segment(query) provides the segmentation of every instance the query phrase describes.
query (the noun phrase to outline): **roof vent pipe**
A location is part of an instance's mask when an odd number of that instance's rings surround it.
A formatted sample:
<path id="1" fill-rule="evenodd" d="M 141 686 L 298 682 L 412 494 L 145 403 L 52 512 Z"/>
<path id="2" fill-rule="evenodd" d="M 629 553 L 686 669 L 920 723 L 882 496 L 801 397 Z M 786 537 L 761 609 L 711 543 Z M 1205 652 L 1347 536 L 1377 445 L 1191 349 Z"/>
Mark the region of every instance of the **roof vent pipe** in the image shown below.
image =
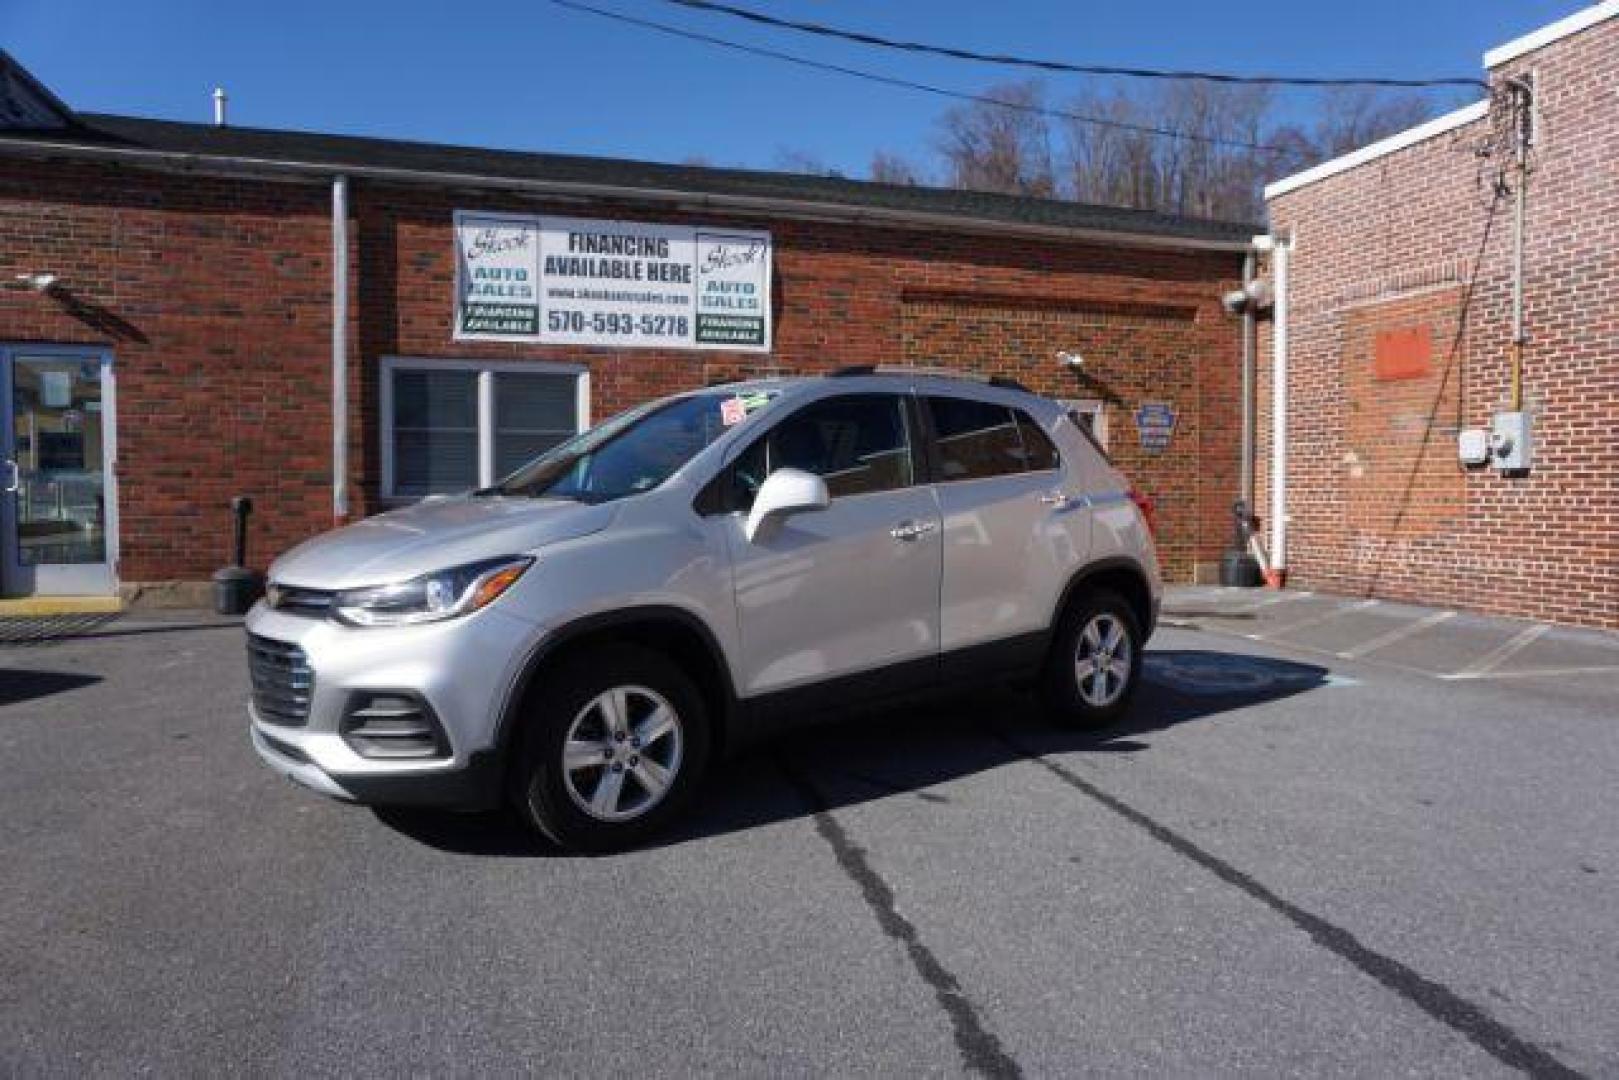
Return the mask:
<path id="1" fill-rule="evenodd" d="M 226 126 L 226 109 L 228 98 L 225 90 L 221 87 L 217 87 L 212 91 L 214 125 L 221 127 Z"/>

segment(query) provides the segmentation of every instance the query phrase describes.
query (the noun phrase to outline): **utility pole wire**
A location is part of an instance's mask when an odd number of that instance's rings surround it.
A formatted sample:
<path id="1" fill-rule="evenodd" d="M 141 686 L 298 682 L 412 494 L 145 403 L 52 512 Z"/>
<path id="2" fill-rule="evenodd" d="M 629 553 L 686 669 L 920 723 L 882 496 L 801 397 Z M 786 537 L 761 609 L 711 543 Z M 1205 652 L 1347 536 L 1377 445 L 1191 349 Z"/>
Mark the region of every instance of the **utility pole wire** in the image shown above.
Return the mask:
<path id="1" fill-rule="evenodd" d="M 1367 77 L 1309 77 L 1266 75 L 1249 76 L 1226 73 L 1079 64 L 1001 54 L 988 54 L 962 48 L 893 39 L 816 23 L 782 18 L 715 0 L 662 0 L 672 5 L 734 17 L 764 26 L 895 50 L 1060 73 L 1157 79 L 1190 80 L 1229 84 L 1306 87 L 1351 87 L 1356 86 L 1417 89 L 1451 87 L 1473 87 L 1489 89 L 1489 83 L 1476 78 L 1457 77 L 1422 79 Z"/>
<path id="2" fill-rule="evenodd" d="M 1186 140 L 1206 144 L 1304 158 L 1307 154 L 1300 148 L 1223 138 L 1086 115 L 1059 109 L 1002 100 L 990 96 L 968 93 L 840 65 L 822 62 L 768 48 L 753 46 L 601 8 L 574 0 L 545 0 L 552 5 L 694 41 L 809 68 L 843 75 L 875 83 L 918 91 L 949 98 L 1089 125 L 1128 131 L 1160 138 Z"/>

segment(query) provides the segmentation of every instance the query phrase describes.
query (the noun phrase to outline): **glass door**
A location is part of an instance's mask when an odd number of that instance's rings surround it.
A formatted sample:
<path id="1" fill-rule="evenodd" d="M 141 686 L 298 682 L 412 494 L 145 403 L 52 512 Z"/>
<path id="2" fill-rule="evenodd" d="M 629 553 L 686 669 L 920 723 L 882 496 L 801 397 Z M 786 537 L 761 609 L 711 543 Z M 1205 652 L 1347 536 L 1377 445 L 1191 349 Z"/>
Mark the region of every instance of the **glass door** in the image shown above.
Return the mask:
<path id="1" fill-rule="evenodd" d="M 5 406 L 0 418 L 0 535 L 0 591 L 5 595 L 104 595 L 116 592 L 116 503 L 112 489 L 113 434 L 111 356 L 101 351 L 60 347 L 0 347 L 0 388 Z"/>

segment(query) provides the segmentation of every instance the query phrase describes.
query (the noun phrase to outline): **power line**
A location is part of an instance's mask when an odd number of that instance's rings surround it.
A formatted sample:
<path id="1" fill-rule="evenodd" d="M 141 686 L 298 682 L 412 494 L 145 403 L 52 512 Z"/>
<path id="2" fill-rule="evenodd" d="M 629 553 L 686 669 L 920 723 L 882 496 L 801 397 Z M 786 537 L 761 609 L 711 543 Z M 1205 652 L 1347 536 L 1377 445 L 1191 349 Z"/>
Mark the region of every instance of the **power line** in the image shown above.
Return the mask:
<path id="1" fill-rule="evenodd" d="M 1159 79 L 1192 80 L 1229 84 L 1307 87 L 1348 87 L 1353 86 L 1405 88 L 1480 87 L 1488 90 L 1490 84 L 1475 78 L 1402 79 L 1367 77 L 1303 77 L 1268 75 L 1247 76 L 1225 73 L 1077 64 L 1002 54 L 989 54 L 961 48 L 893 39 L 812 22 L 791 20 L 713 0 L 663 0 L 677 6 L 725 15 L 766 26 L 895 50 L 1060 73 Z"/>
<path id="2" fill-rule="evenodd" d="M 1164 138 L 1181 139 L 1210 145 L 1252 150 L 1273 154 L 1303 156 L 1300 148 L 1224 138 L 1081 114 L 1069 111 L 963 92 L 868 71 L 819 61 L 767 48 L 749 45 L 601 8 L 574 0 L 546 0 L 553 5 L 685 39 L 817 70 L 835 73 L 875 83 L 923 92 L 937 96 L 992 106 L 1024 113 Z"/>

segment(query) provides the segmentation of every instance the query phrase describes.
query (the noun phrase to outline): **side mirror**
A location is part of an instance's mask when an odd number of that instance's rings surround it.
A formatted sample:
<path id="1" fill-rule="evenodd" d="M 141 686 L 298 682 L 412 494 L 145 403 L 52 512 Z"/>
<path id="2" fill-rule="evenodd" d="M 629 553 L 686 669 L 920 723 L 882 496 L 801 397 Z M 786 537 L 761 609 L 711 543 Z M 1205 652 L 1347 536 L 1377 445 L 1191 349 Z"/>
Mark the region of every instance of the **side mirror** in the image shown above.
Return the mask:
<path id="1" fill-rule="evenodd" d="M 769 521 L 778 521 L 797 512 L 826 509 L 830 501 L 828 489 L 821 477 L 797 469 L 785 468 L 771 473 L 758 490 L 745 524 L 745 535 L 751 543 Z"/>

